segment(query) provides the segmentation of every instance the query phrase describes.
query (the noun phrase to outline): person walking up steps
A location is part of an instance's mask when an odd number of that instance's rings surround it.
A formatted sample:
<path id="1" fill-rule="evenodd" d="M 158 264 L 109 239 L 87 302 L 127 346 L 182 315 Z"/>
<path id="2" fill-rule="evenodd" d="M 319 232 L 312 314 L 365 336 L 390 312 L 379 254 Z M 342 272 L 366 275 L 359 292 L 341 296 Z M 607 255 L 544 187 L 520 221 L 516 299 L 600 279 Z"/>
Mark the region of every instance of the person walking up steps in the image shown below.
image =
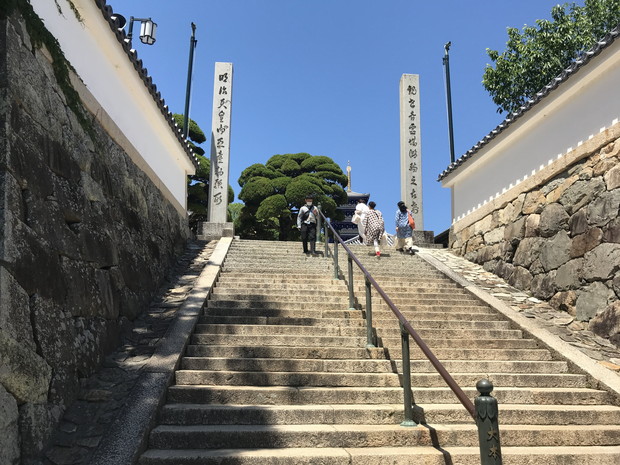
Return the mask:
<path id="1" fill-rule="evenodd" d="M 381 254 L 380 247 L 380 241 L 385 229 L 384 221 L 381 212 L 375 209 L 376 205 L 374 201 L 368 203 L 369 209 L 364 220 L 364 225 L 365 235 L 364 242 L 366 246 L 374 245 L 376 258 L 379 258 Z"/>
<path id="2" fill-rule="evenodd" d="M 396 212 L 395 219 L 397 241 L 396 242 L 396 250 L 402 252 L 409 253 L 413 255 L 415 252 L 413 245 L 412 233 L 413 231 L 410 225 L 409 220 L 410 211 L 408 210 L 406 205 L 402 200 L 397 203 L 398 208 Z"/>
<path id="3" fill-rule="evenodd" d="M 313 256 L 318 256 L 315 250 L 316 242 L 316 234 L 318 210 L 313 204 L 313 196 L 307 195 L 305 199 L 305 205 L 300 208 L 297 219 L 297 227 L 300 229 L 303 246 L 303 254 L 310 254 Z"/>
<path id="4" fill-rule="evenodd" d="M 355 213 L 354 218 L 356 218 L 356 221 L 352 221 L 358 226 L 358 230 L 360 238 L 363 243 L 364 239 L 364 220 L 369 209 L 365 202 L 365 199 L 359 199 L 355 209 Z"/>

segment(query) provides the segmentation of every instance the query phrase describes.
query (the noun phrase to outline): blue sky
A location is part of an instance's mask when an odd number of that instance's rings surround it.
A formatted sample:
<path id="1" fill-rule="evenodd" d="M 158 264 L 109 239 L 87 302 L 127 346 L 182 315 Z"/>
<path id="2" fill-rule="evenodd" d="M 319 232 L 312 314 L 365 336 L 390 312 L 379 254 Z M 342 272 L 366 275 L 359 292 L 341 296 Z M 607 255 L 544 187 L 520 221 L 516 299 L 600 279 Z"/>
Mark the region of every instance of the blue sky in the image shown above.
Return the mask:
<path id="1" fill-rule="evenodd" d="M 455 149 L 457 159 L 503 120 L 481 82 L 487 59 L 486 48 L 503 51 L 507 39 L 506 28 L 533 25 L 536 19 L 547 18 L 556 0 L 452 0 L 436 1 L 414 0 L 179 0 L 107 0 L 114 10 L 126 17 L 151 17 L 158 25 L 156 44 L 148 47 L 137 40 L 138 24 L 134 27 L 134 46 L 172 112 L 184 112 L 191 21 L 197 25 L 190 117 L 208 134 L 211 124 L 214 62 L 232 62 L 234 67 L 230 183 L 238 195 L 238 178 L 242 170 L 254 163 L 264 163 L 274 154 L 305 152 L 329 156 L 345 170 L 349 160 L 352 167 L 352 190 L 368 193 L 387 218 L 391 218 L 399 198 L 399 117 L 398 84 L 402 74 L 420 74 L 424 228 L 439 233 L 450 227 L 450 193 L 435 179 L 450 164 L 444 71 L 442 63 L 445 42 L 451 41 L 450 62 Z M 388 231 L 393 232 L 391 221 L 386 221 Z"/>

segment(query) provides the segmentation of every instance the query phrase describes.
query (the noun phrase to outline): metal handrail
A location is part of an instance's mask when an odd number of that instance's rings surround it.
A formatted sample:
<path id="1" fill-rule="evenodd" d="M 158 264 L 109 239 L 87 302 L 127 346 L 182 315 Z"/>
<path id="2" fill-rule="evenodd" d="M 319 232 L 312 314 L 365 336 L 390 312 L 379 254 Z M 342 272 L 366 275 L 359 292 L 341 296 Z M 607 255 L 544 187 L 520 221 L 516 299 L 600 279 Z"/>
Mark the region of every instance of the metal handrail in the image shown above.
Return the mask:
<path id="1" fill-rule="evenodd" d="M 367 347 L 374 347 L 372 340 L 372 318 L 370 290 L 370 285 L 373 286 L 400 322 L 403 353 L 403 381 L 405 392 L 405 420 L 402 425 L 408 426 L 416 424 L 413 420 L 408 337 L 411 336 L 423 353 L 477 424 L 479 431 L 481 458 L 482 465 L 490 464 L 501 465 L 502 461 L 499 440 L 499 429 L 497 419 L 497 403 L 495 398 L 489 395 L 494 386 L 487 380 L 480 380 L 476 386 L 480 394 L 476 399 L 476 405 L 471 401 L 408 321 L 334 229 L 329 219 L 319 210 L 320 215 L 324 220 L 326 249 L 328 242 L 328 227 L 332 233 L 334 244 L 331 254 L 335 260 L 335 275 L 338 276 L 337 250 L 340 243 L 347 253 L 349 281 L 349 307 L 353 308 L 353 277 L 352 262 L 356 263 L 365 278 L 366 284 L 366 307 L 368 343 Z M 488 426 L 489 430 L 485 431 Z"/>

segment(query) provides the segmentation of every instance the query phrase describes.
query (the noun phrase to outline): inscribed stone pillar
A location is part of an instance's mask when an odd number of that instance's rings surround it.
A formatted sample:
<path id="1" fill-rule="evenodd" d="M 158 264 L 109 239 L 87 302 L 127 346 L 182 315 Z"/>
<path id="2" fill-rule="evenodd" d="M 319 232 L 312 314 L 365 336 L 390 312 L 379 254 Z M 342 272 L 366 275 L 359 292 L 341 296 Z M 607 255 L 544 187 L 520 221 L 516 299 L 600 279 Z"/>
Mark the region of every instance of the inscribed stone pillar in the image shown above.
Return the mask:
<path id="1" fill-rule="evenodd" d="M 409 74 L 403 74 L 400 81 L 399 91 L 400 101 L 400 158 L 401 180 L 401 198 L 411 210 L 416 224 L 416 230 L 424 231 L 422 204 L 422 159 L 420 121 L 420 100 L 419 75 Z"/>
<path id="2" fill-rule="evenodd" d="M 231 63 L 216 62 L 215 67 L 212 123 L 211 144 L 211 169 L 210 174 L 208 223 L 226 223 L 227 219 L 228 190 L 230 158 L 230 138 L 233 67 Z"/>

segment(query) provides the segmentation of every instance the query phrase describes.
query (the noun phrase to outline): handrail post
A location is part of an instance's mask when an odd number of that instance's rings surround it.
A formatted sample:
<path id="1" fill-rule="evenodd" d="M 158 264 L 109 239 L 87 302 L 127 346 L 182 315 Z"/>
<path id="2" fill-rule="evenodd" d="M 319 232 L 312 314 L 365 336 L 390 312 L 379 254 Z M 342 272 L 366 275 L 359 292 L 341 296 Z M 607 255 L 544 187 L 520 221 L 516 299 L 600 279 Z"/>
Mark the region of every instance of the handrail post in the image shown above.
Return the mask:
<path id="1" fill-rule="evenodd" d="M 349 272 L 349 310 L 355 310 L 355 295 L 353 289 L 353 258 L 350 257 L 352 256 L 347 254 L 347 261 Z"/>
<path id="2" fill-rule="evenodd" d="M 353 261 L 351 256 L 347 254 L 348 262 L 348 279 L 349 301 L 349 310 L 355 310 L 354 299 L 353 276 Z"/>
<path id="3" fill-rule="evenodd" d="M 404 391 L 404 420 L 401 424 L 401 426 L 417 426 L 413 418 L 413 398 L 411 386 L 411 366 L 410 357 L 409 334 L 401 322 L 400 325 L 401 335 L 402 357 L 403 385 Z"/>
<path id="4" fill-rule="evenodd" d="M 474 401 L 476 413 L 476 422 L 478 429 L 481 465 L 502 465 L 498 416 L 498 406 L 497 399 L 490 395 L 493 390 L 493 386 L 491 382 L 483 378 L 475 385 L 480 395 L 476 397 Z"/>
<path id="5" fill-rule="evenodd" d="M 372 290 L 370 280 L 366 277 L 365 281 L 366 301 L 366 312 L 367 334 L 367 348 L 372 348 L 376 347 L 374 340 L 372 320 Z"/>
<path id="6" fill-rule="evenodd" d="M 326 218 L 324 229 L 325 250 L 325 256 L 327 259 L 330 255 L 329 250 L 329 230 L 330 220 Z"/>
<path id="7" fill-rule="evenodd" d="M 339 279 L 338 250 L 339 245 L 335 237 L 334 238 L 334 249 L 333 253 L 334 267 L 334 279 Z"/>
<path id="8" fill-rule="evenodd" d="M 317 207 L 320 213 L 319 214 L 316 219 L 316 232 L 314 241 L 315 243 L 313 248 L 310 249 L 314 252 L 318 241 L 320 244 L 320 236 L 322 225 L 322 217 L 321 206 L 320 202 L 317 206 Z"/>

